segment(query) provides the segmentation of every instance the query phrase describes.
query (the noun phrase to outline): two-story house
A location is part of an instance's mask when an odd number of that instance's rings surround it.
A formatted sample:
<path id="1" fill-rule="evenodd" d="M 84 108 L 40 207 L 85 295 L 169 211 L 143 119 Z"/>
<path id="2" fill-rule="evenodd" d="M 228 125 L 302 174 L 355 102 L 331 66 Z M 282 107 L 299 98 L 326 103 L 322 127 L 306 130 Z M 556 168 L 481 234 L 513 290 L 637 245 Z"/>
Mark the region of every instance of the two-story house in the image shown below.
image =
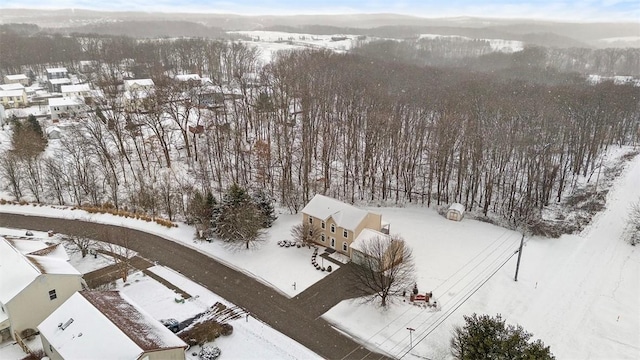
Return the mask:
<path id="1" fill-rule="evenodd" d="M 0 339 L 17 338 L 25 329 L 33 329 L 74 293 L 81 290 L 83 282 L 82 275 L 68 261 L 68 256 L 62 245 L 46 243 L 40 240 L 26 239 L 8 239 L 0 236 Z"/>
<path id="2" fill-rule="evenodd" d="M 56 123 L 62 120 L 72 119 L 83 113 L 87 108 L 84 102 L 84 100 L 76 97 L 63 97 L 61 98 L 49 98 L 48 101 L 51 116 L 51 120 Z"/>
<path id="3" fill-rule="evenodd" d="M 315 227 L 320 230 L 320 234 L 319 245 L 325 246 L 336 251 L 348 256 L 351 255 L 350 245 L 360 234 L 365 229 L 370 229 L 384 233 L 388 233 L 388 225 L 383 225 L 381 215 L 364 210 L 323 195 L 318 194 L 302 209 L 303 221 Z"/>
<path id="4" fill-rule="evenodd" d="M 110 359 L 155 360 L 184 360 L 187 344 L 137 305 L 125 295 L 118 291 L 81 291 L 72 296 L 38 326 L 44 351 L 49 359 L 54 360 L 89 359 L 93 358 Z"/>
<path id="5" fill-rule="evenodd" d="M 124 100 L 124 106 L 126 111 L 134 112 L 139 111 L 144 111 L 144 105 L 145 99 L 152 95 L 154 91 L 155 85 L 152 79 L 132 79 L 128 80 L 124 80 L 124 92 L 123 96 Z"/>
<path id="6" fill-rule="evenodd" d="M 17 108 L 27 106 L 28 100 L 26 92 L 24 88 L 19 89 L 11 90 L 0 90 L 0 103 L 6 108 Z"/>

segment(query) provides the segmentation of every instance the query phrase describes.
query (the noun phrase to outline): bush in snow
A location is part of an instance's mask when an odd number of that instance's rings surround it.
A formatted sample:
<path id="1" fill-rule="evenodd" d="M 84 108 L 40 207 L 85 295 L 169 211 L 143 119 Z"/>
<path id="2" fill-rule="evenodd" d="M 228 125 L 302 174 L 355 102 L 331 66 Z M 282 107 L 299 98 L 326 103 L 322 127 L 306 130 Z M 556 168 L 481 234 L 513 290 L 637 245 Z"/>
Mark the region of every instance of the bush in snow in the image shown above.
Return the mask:
<path id="1" fill-rule="evenodd" d="M 221 350 L 217 347 L 208 345 L 202 347 L 198 355 L 199 359 L 202 360 L 214 360 L 218 358 L 221 354 Z"/>
<path id="2" fill-rule="evenodd" d="M 504 321 L 499 314 L 494 318 L 488 315 L 480 315 L 474 314 L 470 316 L 464 316 L 465 323 L 463 327 L 457 326 L 454 330 L 451 342 L 451 352 L 455 359 L 462 360 L 489 359 L 525 359 L 548 360 L 555 359 L 548 346 L 539 340 L 529 342 L 533 334 L 527 332 L 520 326 L 506 325 Z"/>
<path id="3" fill-rule="evenodd" d="M 631 232 L 629 240 L 632 246 L 640 243 L 640 200 L 631 205 L 630 213 L 628 217 L 629 224 L 631 229 L 630 230 Z"/>

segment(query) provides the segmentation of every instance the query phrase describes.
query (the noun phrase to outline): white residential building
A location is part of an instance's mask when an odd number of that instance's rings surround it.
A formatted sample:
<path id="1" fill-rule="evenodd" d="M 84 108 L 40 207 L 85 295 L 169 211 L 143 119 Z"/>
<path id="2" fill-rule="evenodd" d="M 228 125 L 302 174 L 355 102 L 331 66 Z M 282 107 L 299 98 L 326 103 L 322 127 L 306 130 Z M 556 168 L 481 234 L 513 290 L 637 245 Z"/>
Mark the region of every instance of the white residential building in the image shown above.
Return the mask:
<path id="1" fill-rule="evenodd" d="M 186 344 L 157 320 L 152 317 L 125 295 L 118 291 L 81 291 L 72 296 L 38 326 L 44 350 L 49 359 L 54 360 L 67 359 L 65 360 L 97 358 L 105 359 L 174 360 L 185 360 Z"/>
<path id="2" fill-rule="evenodd" d="M 68 257 L 62 245 L 45 243 L 41 240 L 27 239 L 8 239 L 0 236 L 0 339 L 14 338 L 26 329 L 36 329 L 37 325 L 48 316 L 75 292 L 82 289 L 82 276 L 68 261 Z"/>
<path id="3" fill-rule="evenodd" d="M 71 119 L 83 113 L 87 108 L 83 100 L 75 97 L 65 97 L 61 98 L 48 98 L 49 109 L 51 114 L 51 120 L 54 122 L 59 122 L 60 120 Z"/>
<path id="4" fill-rule="evenodd" d="M 91 96 L 92 91 L 89 84 L 77 84 L 75 85 L 61 85 L 60 89 L 63 97 L 73 97 L 82 98 L 82 99 L 86 97 Z"/>

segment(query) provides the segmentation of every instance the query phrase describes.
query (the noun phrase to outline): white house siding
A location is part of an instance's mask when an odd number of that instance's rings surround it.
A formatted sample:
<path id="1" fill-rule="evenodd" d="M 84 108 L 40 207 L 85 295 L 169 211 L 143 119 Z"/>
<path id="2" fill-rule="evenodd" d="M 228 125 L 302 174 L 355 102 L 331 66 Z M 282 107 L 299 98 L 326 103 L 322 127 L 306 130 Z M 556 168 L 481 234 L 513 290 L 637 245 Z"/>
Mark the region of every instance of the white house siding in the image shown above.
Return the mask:
<path id="1" fill-rule="evenodd" d="M 81 275 L 72 275 L 42 274 L 6 304 L 4 306 L 9 316 L 11 323 L 11 333 L 14 338 L 14 332 L 20 333 L 23 329 L 31 328 L 35 329 L 39 324 L 74 293 L 82 289 L 82 279 Z M 49 290 L 56 290 L 56 299 L 50 301 L 49 294 Z"/>

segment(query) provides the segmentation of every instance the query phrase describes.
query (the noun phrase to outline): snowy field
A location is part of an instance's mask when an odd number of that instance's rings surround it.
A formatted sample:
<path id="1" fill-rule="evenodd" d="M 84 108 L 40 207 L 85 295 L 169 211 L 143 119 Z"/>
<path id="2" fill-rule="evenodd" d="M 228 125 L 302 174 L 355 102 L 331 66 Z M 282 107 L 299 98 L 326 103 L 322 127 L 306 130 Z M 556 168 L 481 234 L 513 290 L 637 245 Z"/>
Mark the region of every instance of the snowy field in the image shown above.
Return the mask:
<path id="1" fill-rule="evenodd" d="M 476 313 L 494 314 L 501 313 L 508 323 L 519 324 L 549 345 L 558 359 L 638 359 L 640 352 L 640 256 L 637 249 L 621 240 L 629 204 L 640 197 L 640 156 L 636 156 L 609 192 L 607 209 L 594 218 L 594 223 L 578 235 L 565 235 L 558 239 L 528 238 L 524 249 L 518 282 L 513 281 L 516 257 L 512 257 L 500 268 L 516 248 L 519 234 L 467 219 L 460 223 L 448 222 L 425 209 L 420 223 L 420 209 L 378 209 L 391 224 L 391 230 L 402 233 L 414 250 L 418 272 L 418 282 L 421 292 L 432 291 L 441 308 L 437 312 L 400 302 L 383 311 L 377 305 L 363 305 L 356 301 L 344 301 L 325 314 L 325 318 L 352 336 L 395 357 L 442 359 L 450 358 L 449 343 L 453 327 L 463 323 L 462 315 Z M 414 348 L 410 350 L 410 336 L 407 327 L 414 328 L 413 339 Z M 408 225 L 408 231 L 400 230 Z"/>
<path id="2" fill-rule="evenodd" d="M 299 33 L 293 33 L 273 31 L 231 31 L 227 33 L 240 34 L 251 38 L 251 41 L 242 41 L 246 44 L 259 48 L 261 52 L 261 62 L 264 64 L 271 62 L 278 51 L 287 50 L 299 50 L 307 48 L 320 49 L 327 49 L 339 52 L 344 52 L 352 49 L 360 41 L 357 35 L 318 35 Z"/>
<path id="3" fill-rule="evenodd" d="M 13 205 L 0 205 L 0 212 L 37 215 L 42 216 L 86 220 L 100 223 L 118 225 L 140 230 L 180 243 L 213 257 L 231 267 L 253 277 L 289 297 L 297 295 L 330 273 L 315 270 L 311 263 L 312 250 L 305 248 L 284 248 L 277 245 L 278 240 L 291 240 L 290 230 L 293 226 L 301 221 L 301 215 L 280 214 L 272 228 L 268 229 L 266 240 L 254 248 L 247 250 L 243 248 L 232 247 L 225 243 L 218 241 L 210 242 L 194 240 L 195 228 L 181 223 L 178 228 L 169 229 L 156 224 L 128 218 L 119 217 L 108 214 L 90 214 L 81 210 L 72 210 L 68 207 L 51 206 Z M 57 232 L 64 233 L 64 229 L 51 229 Z M 296 283 L 295 289 L 291 286 Z"/>
<path id="4" fill-rule="evenodd" d="M 472 41 L 472 40 L 476 40 L 487 41 L 491 47 L 493 51 L 507 53 L 512 53 L 522 51 L 524 48 L 524 42 L 515 40 L 495 39 L 475 38 L 471 38 L 463 36 L 453 35 L 424 34 L 420 34 L 419 39 L 425 38 L 429 39 L 444 38 L 454 38 Z"/>

